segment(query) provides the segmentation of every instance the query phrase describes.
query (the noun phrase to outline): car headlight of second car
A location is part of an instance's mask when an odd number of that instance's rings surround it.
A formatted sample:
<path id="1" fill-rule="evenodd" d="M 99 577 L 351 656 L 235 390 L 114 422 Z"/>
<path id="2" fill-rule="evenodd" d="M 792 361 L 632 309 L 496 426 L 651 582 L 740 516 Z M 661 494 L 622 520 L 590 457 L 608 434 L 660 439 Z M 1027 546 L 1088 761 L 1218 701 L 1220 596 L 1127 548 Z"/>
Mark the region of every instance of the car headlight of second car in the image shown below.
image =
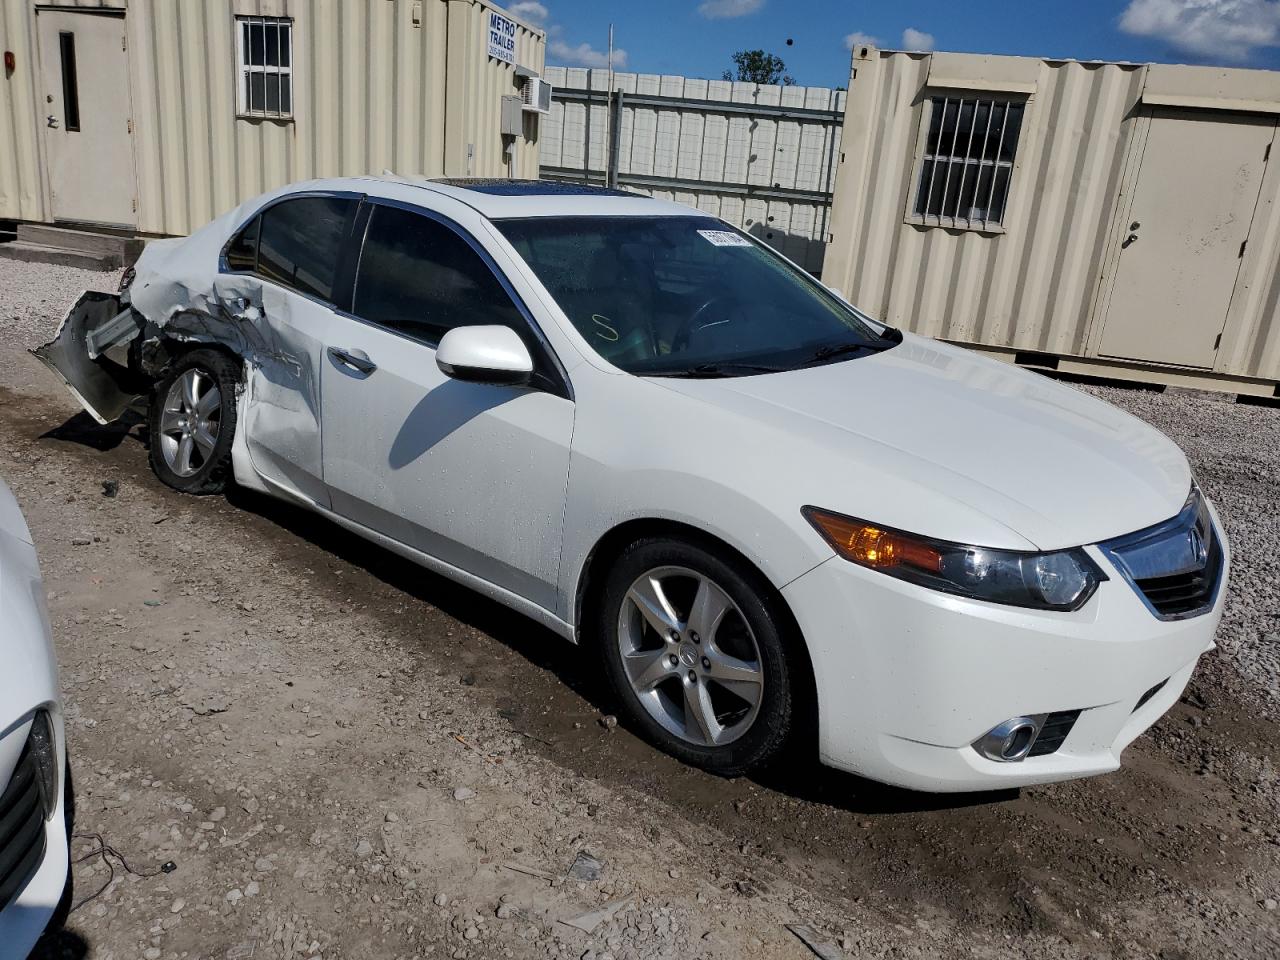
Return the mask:
<path id="1" fill-rule="evenodd" d="M 1070 611 L 1083 607 L 1106 576 L 1081 548 L 1040 553 L 1002 550 L 939 540 L 876 525 L 855 518 L 806 505 L 802 514 L 842 558 L 857 564 L 935 590 L 996 603 L 1047 610 Z"/>

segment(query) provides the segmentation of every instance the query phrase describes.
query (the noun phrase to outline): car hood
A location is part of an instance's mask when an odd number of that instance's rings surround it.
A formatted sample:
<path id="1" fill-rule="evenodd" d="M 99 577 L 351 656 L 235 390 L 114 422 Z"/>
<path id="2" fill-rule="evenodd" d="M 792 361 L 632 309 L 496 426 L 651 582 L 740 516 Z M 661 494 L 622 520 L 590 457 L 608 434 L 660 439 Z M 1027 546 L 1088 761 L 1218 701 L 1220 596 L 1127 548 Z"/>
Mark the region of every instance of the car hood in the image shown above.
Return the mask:
<path id="1" fill-rule="evenodd" d="M 671 379 L 653 381 L 691 397 L 732 409 L 754 423 L 773 428 L 773 436 L 785 444 L 817 443 L 824 451 L 817 461 L 830 471 L 830 453 L 838 453 L 849 496 L 835 495 L 816 505 L 921 534 L 944 535 L 912 518 L 937 515 L 917 505 L 923 491 L 984 517 L 1040 550 L 1092 543 L 1148 526 L 1175 514 L 1185 502 L 1192 478 L 1182 451 L 1159 431 L 1109 404 L 1047 378 L 961 348 L 906 334 L 901 344 L 878 354 L 779 374 L 713 379 Z M 801 473 L 812 467 L 798 447 L 779 458 Z M 1008 537 L 988 536 L 987 546 L 1013 546 Z"/>

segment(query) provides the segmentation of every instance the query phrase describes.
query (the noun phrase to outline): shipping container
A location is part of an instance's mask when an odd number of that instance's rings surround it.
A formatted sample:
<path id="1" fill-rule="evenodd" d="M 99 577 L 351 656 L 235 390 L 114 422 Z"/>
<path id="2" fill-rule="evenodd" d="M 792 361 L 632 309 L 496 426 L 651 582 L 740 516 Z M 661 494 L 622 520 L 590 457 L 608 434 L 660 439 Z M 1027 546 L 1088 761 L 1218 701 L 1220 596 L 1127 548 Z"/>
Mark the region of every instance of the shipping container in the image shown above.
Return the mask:
<path id="1" fill-rule="evenodd" d="M 545 34 L 500 9 L 473 0 L 0 0 L 0 48 L 14 55 L 0 82 L 0 219 L 102 225 L 151 234 L 184 234 L 248 197 L 293 181 L 330 176 L 393 173 L 403 176 L 537 176 L 539 113 L 513 102 L 544 69 Z"/>
<path id="2" fill-rule="evenodd" d="M 1280 395 L 1280 157 L 1273 157 L 1280 103 L 1280 72 L 1173 65 L 1090 62 L 946 53 L 921 54 L 855 47 L 823 279 L 870 313 L 904 329 L 985 349 L 1032 366 L 1261 395 Z"/>

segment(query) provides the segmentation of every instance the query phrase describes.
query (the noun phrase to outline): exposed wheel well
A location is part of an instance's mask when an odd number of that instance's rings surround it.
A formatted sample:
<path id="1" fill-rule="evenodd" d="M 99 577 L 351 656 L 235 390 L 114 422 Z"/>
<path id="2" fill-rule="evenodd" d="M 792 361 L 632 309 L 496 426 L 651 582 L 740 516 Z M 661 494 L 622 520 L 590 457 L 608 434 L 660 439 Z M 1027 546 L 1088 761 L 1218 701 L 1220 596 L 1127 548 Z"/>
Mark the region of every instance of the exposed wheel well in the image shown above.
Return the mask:
<path id="1" fill-rule="evenodd" d="M 816 745 L 817 699 L 812 661 L 805 640 L 790 606 L 780 592 L 750 559 L 725 541 L 694 526 L 675 521 L 652 518 L 643 518 L 625 522 L 607 532 L 590 552 L 579 578 L 575 598 L 575 635 L 579 643 L 596 642 L 597 638 L 584 636 L 584 626 L 592 622 L 604 574 L 626 547 L 640 539 L 667 536 L 709 548 L 737 559 L 751 573 L 759 588 L 784 620 L 784 632 L 791 641 L 789 647 L 794 655 L 795 674 L 803 688 L 796 691 L 795 702 L 806 711 L 796 718 L 798 726 L 810 734 L 806 742 Z"/>
<path id="2" fill-rule="evenodd" d="M 236 351 L 223 344 L 185 340 L 181 340 L 173 337 L 163 336 L 150 347 L 145 363 L 139 358 L 138 365 L 147 371 L 153 382 L 157 382 L 165 376 L 171 368 L 192 352 L 199 350 L 212 351 L 223 355 L 237 365 L 243 368 L 244 360 Z"/>

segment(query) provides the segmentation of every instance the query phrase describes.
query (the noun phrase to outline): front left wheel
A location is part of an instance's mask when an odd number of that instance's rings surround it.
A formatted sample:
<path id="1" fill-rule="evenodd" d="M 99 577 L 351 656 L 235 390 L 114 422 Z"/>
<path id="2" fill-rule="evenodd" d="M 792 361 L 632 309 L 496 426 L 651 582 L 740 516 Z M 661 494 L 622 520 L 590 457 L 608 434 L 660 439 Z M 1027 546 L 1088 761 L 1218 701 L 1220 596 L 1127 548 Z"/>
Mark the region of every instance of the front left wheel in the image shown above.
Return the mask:
<path id="1" fill-rule="evenodd" d="M 228 356 L 216 350 L 197 349 L 182 357 L 157 384 L 152 400 L 149 421 L 151 466 L 161 481 L 179 491 L 195 494 L 213 494 L 223 490 L 230 475 L 232 442 L 236 425 L 236 391 L 240 376 L 239 366 Z"/>
<path id="2" fill-rule="evenodd" d="M 790 733 L 795 712 L 793 672 L 785 622 L 765 581 L 739 557 L 707 545 L 663 537 L 638 541 L 622 553 L 609 572 L 598 607 L 596 631 L 603 664 L 615 693 L 648 739 L 685 762 L 731 777 L 764 765 L 780 752 Z"/>

